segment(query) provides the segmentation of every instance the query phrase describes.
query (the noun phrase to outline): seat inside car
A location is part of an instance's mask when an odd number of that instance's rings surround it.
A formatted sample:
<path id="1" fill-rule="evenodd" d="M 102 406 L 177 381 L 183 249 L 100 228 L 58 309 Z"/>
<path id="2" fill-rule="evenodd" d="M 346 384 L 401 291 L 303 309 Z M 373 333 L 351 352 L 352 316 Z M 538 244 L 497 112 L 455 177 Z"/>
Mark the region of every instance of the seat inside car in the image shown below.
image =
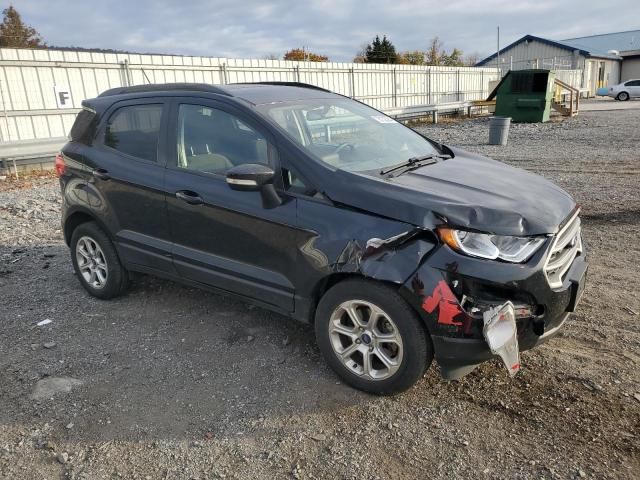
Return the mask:
<path id="1" fill-rule="evenodd" d="M 181 130 L 182 144 L 179 150 L 181 167 L 213 173 L 223 173 L 233 166 L 245 163 L 267 163 L 268 154 L 267 143 L 252 130 L 225 112 L 204 107 L 194 106 L 189 105 L 181 111 Z"/>
<path id="2" fill-rule="evenodd" d="M 179 151 L 181 167 L 185 168 L 212 173 L 221 173 L 234 166 L 227 157 L 214 151 L 213 135 L 212 132 L 215 127 L 210 118 L 201 113 L 204 109 L 189 108 L 182 112 L 180 130 L 182 139 Z"/>

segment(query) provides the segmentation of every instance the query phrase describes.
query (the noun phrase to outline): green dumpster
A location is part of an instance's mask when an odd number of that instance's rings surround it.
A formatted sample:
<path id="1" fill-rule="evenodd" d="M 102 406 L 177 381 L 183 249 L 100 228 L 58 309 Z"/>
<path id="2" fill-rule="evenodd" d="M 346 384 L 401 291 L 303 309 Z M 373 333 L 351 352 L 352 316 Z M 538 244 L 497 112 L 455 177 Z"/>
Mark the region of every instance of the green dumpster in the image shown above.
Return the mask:
<path id="1" fill-rule="evenodd" d="M 553 97 L 554 73 L 548 70 L 537 69 L 510 71 L 505 75 L 492 92 L 487 100 L 496 99 L 495 116 L 504 117 L 511 117 L 513 122 L 545 122 L 549 120 L 551 107 L 551 102 Z"/>

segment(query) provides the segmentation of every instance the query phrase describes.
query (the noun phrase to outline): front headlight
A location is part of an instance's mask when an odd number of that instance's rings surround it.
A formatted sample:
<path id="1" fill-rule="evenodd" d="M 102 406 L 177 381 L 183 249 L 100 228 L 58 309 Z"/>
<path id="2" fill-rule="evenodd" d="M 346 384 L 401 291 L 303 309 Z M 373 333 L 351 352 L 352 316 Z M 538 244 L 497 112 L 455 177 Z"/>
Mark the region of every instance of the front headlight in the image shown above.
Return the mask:
<path id="1" fill-rule="evenodd" d="M 443 227 L 437 229 L 441 240 L 453 249 L 459 252 L 470 256 L 494 260 L 498 259 L 513 263 L 520 263 L 529 259 L 540 247 L 545 241 L 545 237 L 527 237 L 505 236 L 496 235 L 472 232 Z"/>

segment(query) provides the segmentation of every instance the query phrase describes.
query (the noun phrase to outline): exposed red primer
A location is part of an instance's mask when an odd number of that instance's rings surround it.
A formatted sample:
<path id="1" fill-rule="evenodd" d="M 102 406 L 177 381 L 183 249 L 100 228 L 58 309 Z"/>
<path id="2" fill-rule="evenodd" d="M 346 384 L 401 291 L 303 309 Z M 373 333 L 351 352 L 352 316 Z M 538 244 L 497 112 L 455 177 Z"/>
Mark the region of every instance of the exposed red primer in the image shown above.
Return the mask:
<path id="1" fill-rule="evenodd" d="M 468 315 L 461 307 L 457 299 L 445 281 L 442 280 L 438 282 L 431 295 L 425 298 L 422 304 L 423 309 L 430 314 L 438 307 L 438 324 L 451 325 L 461 327 L 465 334 L 469 334 L 471 329 L 471 325 L 473 318 Z"/>

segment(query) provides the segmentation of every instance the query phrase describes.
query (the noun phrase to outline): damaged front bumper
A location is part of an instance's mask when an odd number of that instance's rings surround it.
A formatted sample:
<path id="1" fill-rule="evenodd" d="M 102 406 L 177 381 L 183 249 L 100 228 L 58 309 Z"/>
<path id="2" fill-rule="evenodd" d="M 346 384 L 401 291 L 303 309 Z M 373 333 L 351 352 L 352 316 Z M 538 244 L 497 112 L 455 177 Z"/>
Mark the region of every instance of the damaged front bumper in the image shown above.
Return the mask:
<path id="1" fill-rule="evenodd" d="M 496 357 L 498 350 L 492 351 L 487 341 L 485 326 L 491 315 L 486 312 L 496 312 L 507 305 L 513 305 L 513 315 L 517 331 L 515 341 L 517 353 L 533 348 L 556 335 L 579 301 L 585 285 L 587 266 L 585 255 L 577 255 L 565 277 L 561 287 L 554 289 L 550 287 L 543 270 L 549 248 L 549 244 L 525 264 L 513 264 L 502 262 L 489 262 L 485 260 L 463 256 L 444 246 L 437 248 L 405 284 L 403 290 L 407 298 L 417 309 L 430 331 L 436 358 L 445 379 L 456 379 L 470 372 L 482 362 Z M 510 356 L 501 355 L 508 370 L 513 374 L 519 369 L 519 361 L 514 362 L 513 350 Z"/>

